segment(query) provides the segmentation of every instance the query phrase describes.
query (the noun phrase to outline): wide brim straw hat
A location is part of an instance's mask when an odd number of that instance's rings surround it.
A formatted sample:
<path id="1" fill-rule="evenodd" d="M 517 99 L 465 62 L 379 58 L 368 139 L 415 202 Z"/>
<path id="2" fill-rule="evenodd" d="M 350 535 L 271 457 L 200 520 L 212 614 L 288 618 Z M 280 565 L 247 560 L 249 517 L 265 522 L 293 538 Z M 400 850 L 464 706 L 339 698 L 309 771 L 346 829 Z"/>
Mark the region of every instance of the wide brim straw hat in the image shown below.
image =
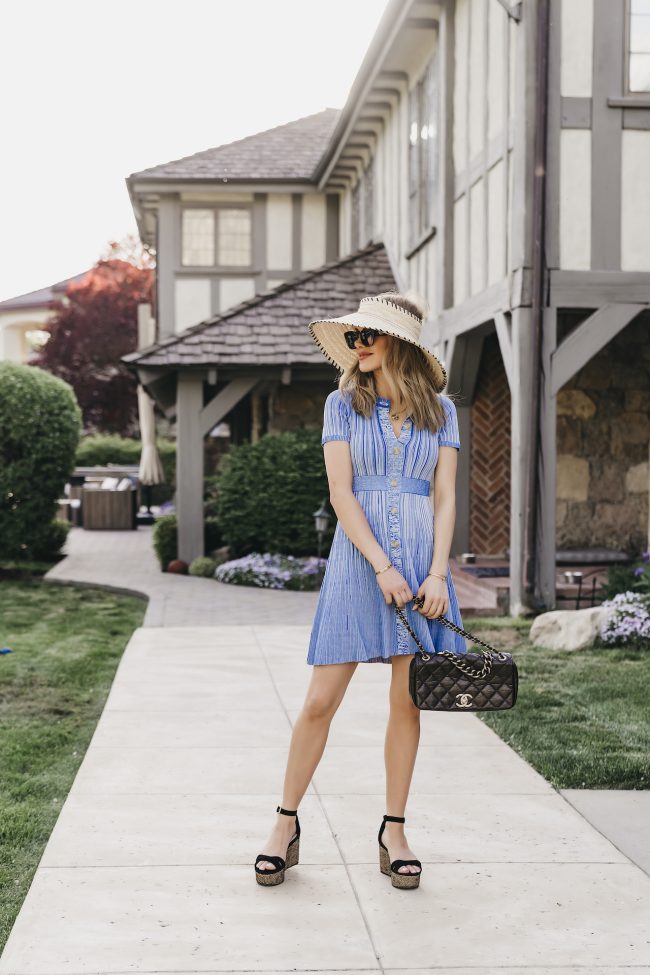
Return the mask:
<path id="1" fill-rule="evenodd" d="M 341 371 L 353 366 L 358 360 L 358 354 L 347 346 L 343 333 L 353 327 L 369 327 L 412 344 L 422 351 L 424 359 L 432 374 L 437 392 L 441 392 L 447 384 L 447 372 L 442 362 L 429 348 L 419 340 L 423 322 L 421 318 L 403 308 L 388 298 L 376 296 L 368 296 L 360 300 L 358 311 L 336 318 L 311 320 L 308 326 L 310 334 L 325 356 Z"/>

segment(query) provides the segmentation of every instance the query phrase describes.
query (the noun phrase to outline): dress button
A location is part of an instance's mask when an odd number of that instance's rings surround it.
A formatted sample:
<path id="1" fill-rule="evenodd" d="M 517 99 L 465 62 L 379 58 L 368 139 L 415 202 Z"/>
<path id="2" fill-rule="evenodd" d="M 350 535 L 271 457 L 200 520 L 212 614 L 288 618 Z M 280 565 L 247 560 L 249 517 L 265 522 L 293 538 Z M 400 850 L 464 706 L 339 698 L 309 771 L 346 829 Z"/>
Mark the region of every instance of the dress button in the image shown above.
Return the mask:
<path id="1" fill-rule="evenodd" d="M 393 453 L 395 454 L 399 454 L 400 452 L 400 447 L 394 447 L 393 449 Z"/>
<path id="2" fill-rule="evenodd" d="M 393 478 L 393 479 L 390 480 L 390 485 L 392 486 L 396 486 L 397 482 L 397 480 Z"/>
<path id="3" fill-rule="evenodd" d="M 397 513 L 398 510 L 397 507 L 394 506 L 390 509 L 392 513 Z"/>
<path id="4" fill-rule="evenodd" d="M 395 539 L 391 540 L 391 544 L 394 548 L 395 547 L 399 545 L 399 540 Z"/>

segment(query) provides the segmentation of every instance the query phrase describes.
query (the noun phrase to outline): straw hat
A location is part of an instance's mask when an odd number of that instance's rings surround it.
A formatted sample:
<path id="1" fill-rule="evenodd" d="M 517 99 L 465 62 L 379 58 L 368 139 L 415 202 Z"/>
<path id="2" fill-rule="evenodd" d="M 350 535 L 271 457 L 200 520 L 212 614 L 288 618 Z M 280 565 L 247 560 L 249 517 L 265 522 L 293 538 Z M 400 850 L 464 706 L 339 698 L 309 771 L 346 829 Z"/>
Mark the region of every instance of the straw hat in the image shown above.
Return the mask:
<path id="1" fill-rule="evenodd" d="M 347 346 L 343 333 L 353 327 L 368 327 L 411 343 L 421 350 L 432 373 L 437 392 L 441 392 L 447 383 L 447 372 L 442 362 L 420 340 L 423 319 L 408 311 L 386 297 L 369 296 L 361 299 L 358 311 L 338 318 L 312 320 L 308 326 L 310 334 L 325 356 L 341 371 L 354 365 L 358 358 L 357 353 Z"/>

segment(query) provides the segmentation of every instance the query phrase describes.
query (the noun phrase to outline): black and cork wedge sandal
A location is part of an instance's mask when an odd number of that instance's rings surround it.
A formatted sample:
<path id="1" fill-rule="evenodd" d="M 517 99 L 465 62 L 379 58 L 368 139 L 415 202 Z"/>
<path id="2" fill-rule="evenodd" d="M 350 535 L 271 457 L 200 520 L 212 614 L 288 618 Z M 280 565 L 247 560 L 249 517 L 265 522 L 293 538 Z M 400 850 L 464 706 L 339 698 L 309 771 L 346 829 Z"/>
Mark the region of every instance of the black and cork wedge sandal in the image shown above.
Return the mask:
<path id="1" fill-rule="evenodd" d="M 296 816 L 296 833 L 287 846 L 286 859 L 276 855 L 260 854 L 256 857 L 255 868 L 256 879 L 259 884 L 267 886 L 281 884 L 284 880 L 285 870 L 299 862 L 299 847 L 300 827 L 297 810 L 287 810 L 278 805 L 276 811 L 282 814 Z M 276 868 L 261 868 L 256 865 L 261 861 L 268 861 L 274 864 Z"/>
<path id="2" fill-rule="evenodd" d="M 379 848 L 379 863 L 381 872 L 391 877 L 392 886 L 399 888 L 417 888 L 419 885 L 422 867 L 421 861 L 417 859 L 396 859 L 390 863 L 388 850 L 382 841 L 382 835 L 387 821 L 405 823 L 405 817 L 400 817 L 385 815 L 378 834 Z M 408 865 L 413 865 L 419 868 L 418 873 L 408 872 L 400 873 L 399 868 Z"/>

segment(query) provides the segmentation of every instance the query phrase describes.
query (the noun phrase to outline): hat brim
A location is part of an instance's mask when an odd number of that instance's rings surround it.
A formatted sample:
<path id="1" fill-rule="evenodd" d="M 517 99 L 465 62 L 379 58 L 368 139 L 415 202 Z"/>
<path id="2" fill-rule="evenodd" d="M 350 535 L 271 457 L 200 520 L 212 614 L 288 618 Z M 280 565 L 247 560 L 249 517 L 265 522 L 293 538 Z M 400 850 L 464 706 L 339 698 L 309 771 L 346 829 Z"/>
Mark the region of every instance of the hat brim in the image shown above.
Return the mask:
<path id="1" fill-rule="evenodd" d="M 341 371 L 351 367 L 359 360 L 356 352 L 348 347 L 344 337 L 344 332 L 351 327 L 371 327 L 382 333 L 387 334 L 413 345 L 422 352 L 433 376 L 437 391 L 441 392 L 447 384 L 447 374 L 444 364 L 425 346 L 402 333 L 399 329 L 392 330 L 383 319 L 374 319 L 371 313 L 354 312 L 339 318 L 318 320 L 311 321 L 308 326 L 311 336 L 328 360 Z"/>

